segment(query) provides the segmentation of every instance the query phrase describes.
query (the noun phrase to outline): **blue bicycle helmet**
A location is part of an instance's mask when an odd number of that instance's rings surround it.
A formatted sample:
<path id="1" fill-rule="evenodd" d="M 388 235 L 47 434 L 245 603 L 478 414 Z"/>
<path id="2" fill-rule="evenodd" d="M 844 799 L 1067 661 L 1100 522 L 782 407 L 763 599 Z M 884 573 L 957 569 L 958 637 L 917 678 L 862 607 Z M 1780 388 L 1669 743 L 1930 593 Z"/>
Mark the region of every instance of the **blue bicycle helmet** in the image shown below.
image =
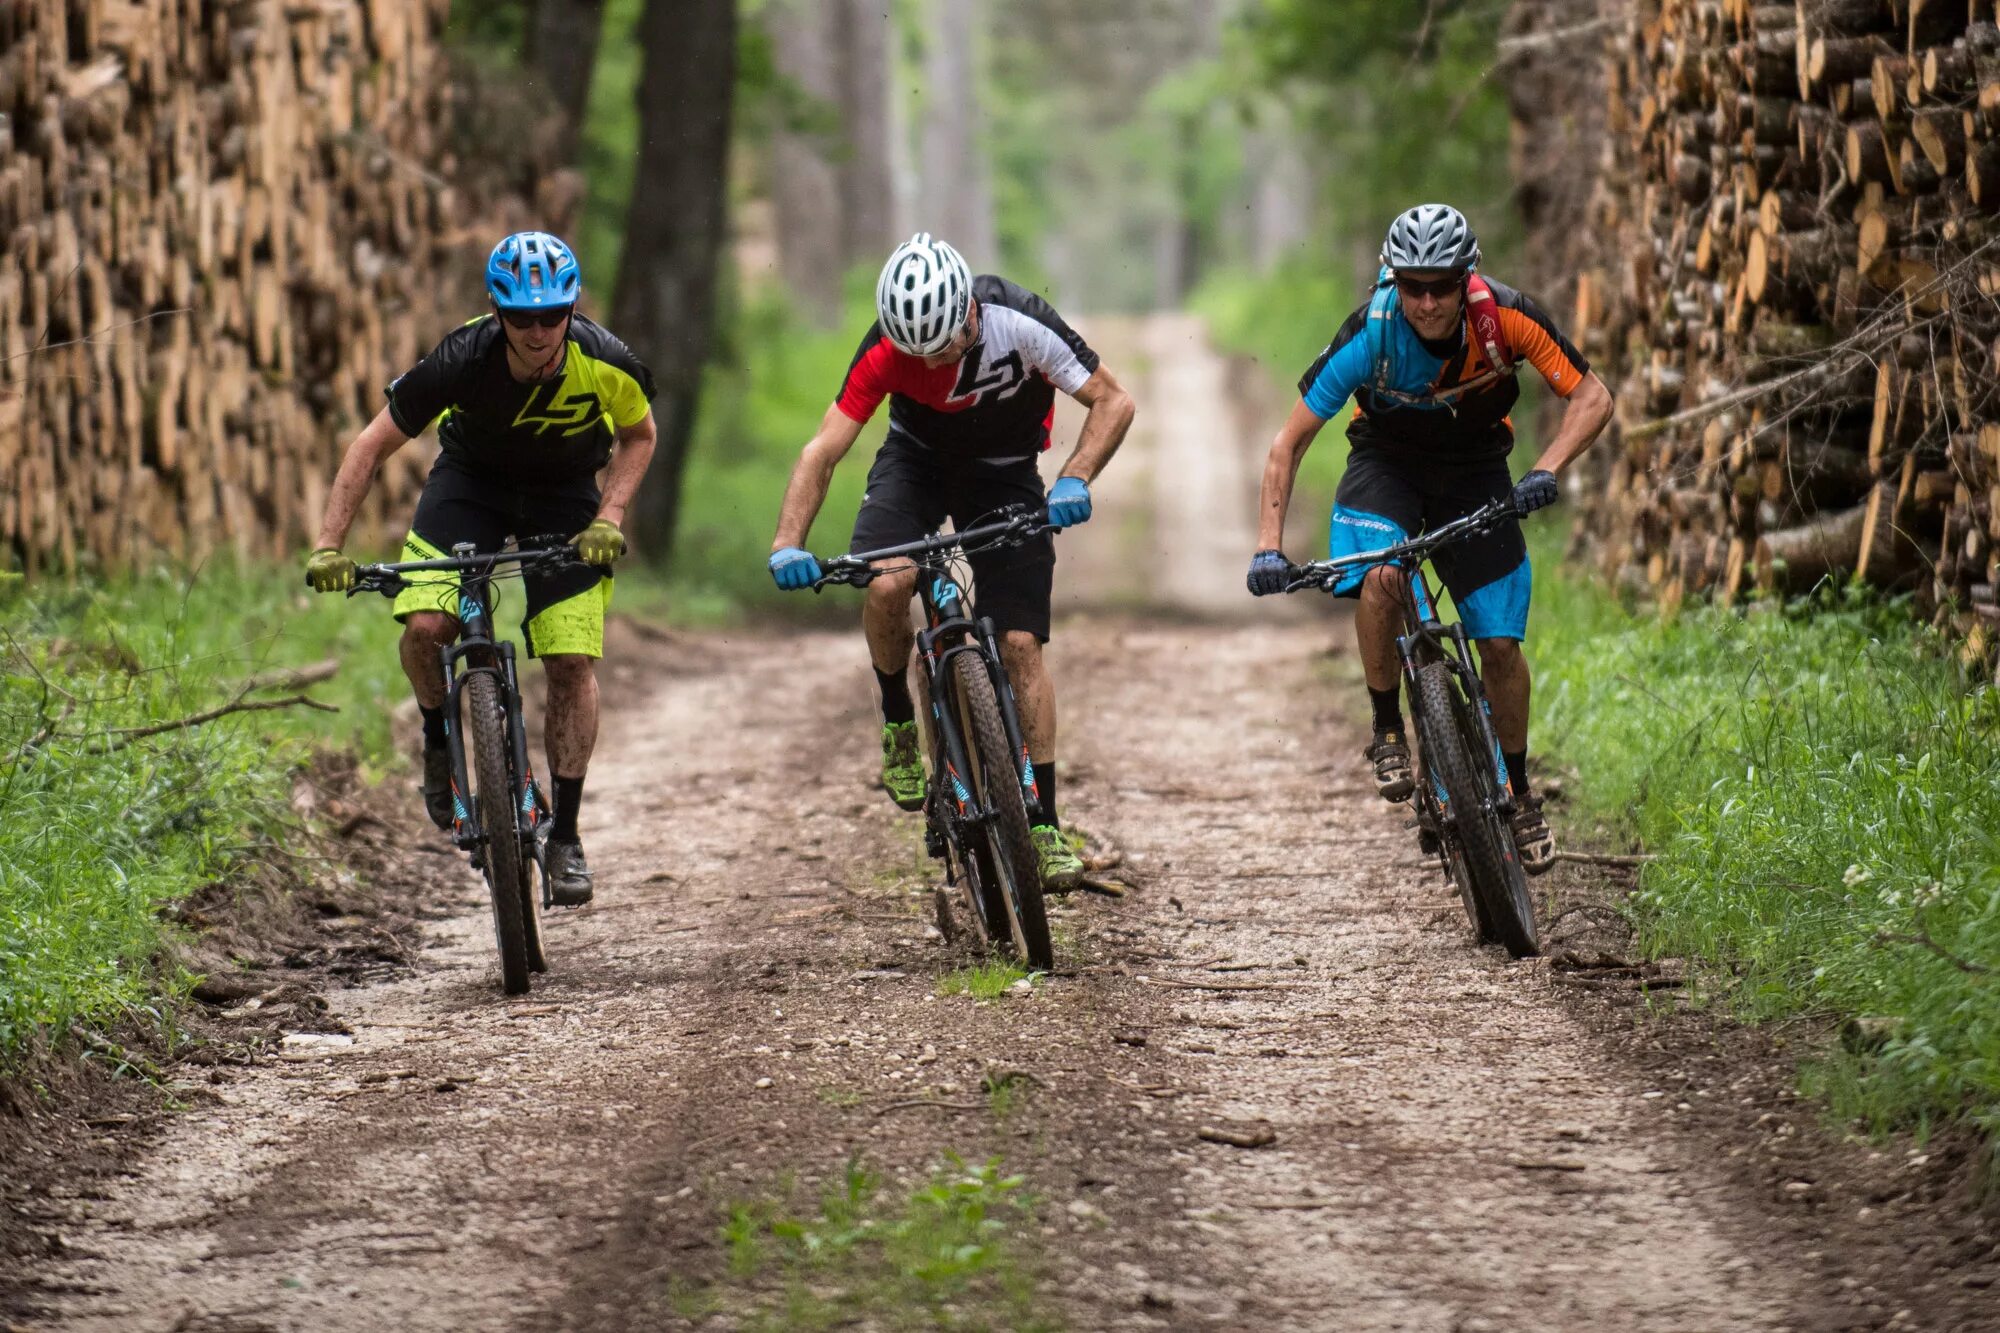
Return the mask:
<path id="1" fill-rule="evenodd" d="M 486 268 L 486 286 L 495 305 L 502 310 L 573 305 L 581 291 L 581 269 L 573 252 L 561 239 L 542 231 L 524 231 L 507 236 L 491 251 Z"/>

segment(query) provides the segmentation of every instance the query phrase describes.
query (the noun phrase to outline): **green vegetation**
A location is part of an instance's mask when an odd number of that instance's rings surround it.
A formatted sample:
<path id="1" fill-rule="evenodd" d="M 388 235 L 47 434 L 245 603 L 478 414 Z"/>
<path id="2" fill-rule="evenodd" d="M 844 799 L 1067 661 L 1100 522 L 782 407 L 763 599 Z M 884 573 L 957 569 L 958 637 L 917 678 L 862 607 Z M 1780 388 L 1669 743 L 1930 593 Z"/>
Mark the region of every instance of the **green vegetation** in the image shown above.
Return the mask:
<path id="1" fill-rule="evenodd" d="M 192 892 L 298 843 L 290 799 L 293 774 L 319 745 L 357 746 L 372 761 L 389 757 L 389 718 L 383 702 L 400 696 L 393 626 L 381 602 L 312 602 L 291 576 L 213 567 L 188 576 L 154 573 L 106 582 L 39 585 L 0 606 L 0 805 L 9 815 L 0 825 L 0 1068 L 59 1040 L 75 1025 L 98 1027 L 128 1017 L 165 1018 L 160 1003 L 190 982 L 159 961 L 168 927 L 161 914 Z M 195 726 L 140 737 L 131 731 L 201 714 L 235 700 L 260 706 L 302 693 L 341 710 L 337 715 L 299 707 L 235 713 Z M 331 680 L 303 688 L 285 681 L 287 671 L 327 659 L 341 664 Z"/>
<path id="2" fill-rule="evenodd" d="M 1963 1120 L 2000 1137 L 2000 692 L 1969 687 L 1948 644 L 1911 622 L 1907 608 L 1857 591 L 1824 591 L 1809 602 L 1737 613 L 1705 608 L 1664 620 L 1628 612 L 1595 587 L 1564 575 L 1537 598 L 1529 646 L 1537 674 L 1538 744 L 1578 770 L 1572 821 L 1637 839 L 1661 858 L 1645 867 L 1631 909 L 1648 953 L 1694 959 L 1703 991 L 1752 1019 L 1811 1013 L 1850 1020 L 1851 1040 L 1809 1073 L 1810 1088 L 1829 1096 L 1834 1115 L 1878 1132 Z"/>
<path id="3" fill-rule="evenodd" d="M 725 350 L 709 376 L 686 477 L 687 499 L 677 533 L 671 581 L 678 598 L 677 616 L 711 616 L 734 606 L 859 616 L 853 596 L 780 594 L 766 570 L 770 543 L 786 481 L 803 445 L 810 439 L 837 393 L 862 332 L 872 319 L 872 292 L 855 287 L 844 326 L 829 333 L 808 329 L 774 298 L 744 308 L 725 336 Z M 844 553 L 875 449 L 887 429 L 883 410 L 837 470 L 809 547 L 822 557 Z"/>
<path id="4" fill-rule="evenodd" d="M 996 958 L 944 974 L 938 981 L 937 992 L 942 995 L 968 995 L 975 999 L 989 1001 L 1001 999 L 1018 982 L 1031 979 L 1035 975 L 1011 961 Z"/>
<path id="5" fill-rule="evenodd" d="M 1060 1327 L 1038 1307 L 1031 1257 L 1019 1233 L 1033 1218 L 1020 1175 L 1003 1175 L 997 1157 L 975 1168 L 953 1154 L 926 1182 L 905 1196 L 885 1195 L 882 1181 L 854 1160 L 823 1192 L 815 1210 L 797 1214 L 779 1199 L 730 1206 L 721 1234 L 729 1253 L 730 1281 L 703 1291 L 684 1294 L 686 1308 L 727 1311 L 749 1330 L 822 1330 L 864 1323 L 871 1327 L 1035 1331 Z"/>

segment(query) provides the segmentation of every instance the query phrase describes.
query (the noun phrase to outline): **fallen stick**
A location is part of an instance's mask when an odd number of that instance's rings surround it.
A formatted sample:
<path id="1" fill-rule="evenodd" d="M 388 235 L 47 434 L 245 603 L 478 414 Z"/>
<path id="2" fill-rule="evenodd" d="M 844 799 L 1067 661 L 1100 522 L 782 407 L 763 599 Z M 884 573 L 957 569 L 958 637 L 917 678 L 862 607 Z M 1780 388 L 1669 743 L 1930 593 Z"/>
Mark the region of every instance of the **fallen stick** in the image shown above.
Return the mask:
<path id="1" fill-rule="evenodd" d="M 1658 854 L 1644 853 L 1625 855 L 1558 850 L 1556 860 L 1582 864 L 1634 867 L 1658 860 Z"/>
<path id="2" fill-rule="evenodd" d="M 1141 977 L 1142 984 L 1195 990 L 1221 992 L 1248 992 L 1317 989 L 1309 983 L 1275 982 L 1224 983 L 1220 982 L 1197 982 L 1168 978 Z"/>
<path id="3" fill-rule="evenodd" d="M 291 695 L 280 699 L 261 701 L 247 701 L 240 694 L 236 699 L 210 710 L 171 721 L 133 728 L 117 728 L 106 734 L 120 738 L 104 746 L 100 753 L 116 752 L 143 738 L 196 727 L 234 713 L 276 710 L 299 706 L 336 714 L 339 708 L 302 695 Z"/>
<path id="4" fill-rule="evenodd" d="M 1202 1126 L 1197 1129 L 1197 1138 L 1201 1140 L 1239 1148 L 1254 1149 L 1274 1144 L 1277 1137 L 1274 1130 L 1265 1125 L 1243 1131 L 1212 1126 Z"/>
<path id="5" fill-rule="evenodd" d="M 242 687 L 245 692 L 282 688 L 296 690 L 331 679 L 340 670 L 341 662 L 336 658 L 330 658 L 306 666 L 294 668 L 277 668 L 258 673 L 248 678 Z"/>
<path id="6" fill-rule="evenodd" d="M 877 1110 L 874 1114 L 878 1118 L 900 1110 L 921 1107 L 931 1107 L 956 1111 L 979 1111 L 987 1108 L 984 1103 L 974 1103 L 952 1102 L 935 1099 L 910 1099 L 889 1104 Z"/>

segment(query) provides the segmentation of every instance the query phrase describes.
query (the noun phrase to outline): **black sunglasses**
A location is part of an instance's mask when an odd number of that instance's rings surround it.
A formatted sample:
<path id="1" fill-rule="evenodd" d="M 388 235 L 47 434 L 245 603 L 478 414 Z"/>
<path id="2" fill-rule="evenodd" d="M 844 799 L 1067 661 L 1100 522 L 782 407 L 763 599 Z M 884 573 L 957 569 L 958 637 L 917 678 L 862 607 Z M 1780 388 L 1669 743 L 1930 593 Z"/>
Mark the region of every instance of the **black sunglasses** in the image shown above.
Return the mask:
<path id="1" fill-rule="evenodd" d="M 571 316 L 573 307 L 566 306 L 542 311 L 500 310 L 500 316 L 509 327 L 519 330 L 535 327 L 550 329 L 559 327 Z"/>
<path id="2" fill-rule="evenodd" d="M 1400 292 L 1411 297 L 1426 295 L 1445 298 L 1457 291 L 1465 281 L 1463 273 L 1432 280 L 1423 280 L 1400 276 L 1396 277 L 1395 282 Z"/>

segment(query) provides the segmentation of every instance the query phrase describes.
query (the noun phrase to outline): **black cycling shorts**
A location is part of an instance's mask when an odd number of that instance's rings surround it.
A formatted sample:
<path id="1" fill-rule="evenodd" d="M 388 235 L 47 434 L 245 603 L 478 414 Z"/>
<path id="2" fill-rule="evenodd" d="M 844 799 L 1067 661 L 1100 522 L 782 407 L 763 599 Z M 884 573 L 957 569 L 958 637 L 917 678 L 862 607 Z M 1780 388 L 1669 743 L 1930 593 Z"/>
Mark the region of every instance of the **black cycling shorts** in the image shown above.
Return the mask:
<path id="1" fill-rule="evenodd" d="M 856 553 L 916 541 L 940 529 L 948 517 L 957 530 L 969 529 L 993 511 L 1014 504 L 1044 505 L 1045 490 L 1033 456 L 996 465 L 975 460 L 951 461 L 893 430 L 874 459 L 849 546 Z M 1051 534 L 1044 533 L 1023 544 L 974 553 L 969 560 L 974 580 L 973 603 L 977 614 L 991 619 L 997 630 L 1028 632 L 1044 643 L 1049 639 L 1055 549 Z"/>
<path id="2" fill-rule="evenodd" d="M 1408 462 L 1379 450 L 1354 449 L 1338 487 L 1329 528 L 1329 551 L 1332 558 L 1377 550 L 1466 515 L 1512 492 L 1513 483 L 1505 460 L 1482 463 Z M 1486 533 L 1440 547 L 1430 561 L 1452 596 L 1462 623 L 1473 638 L 1524 639 L 1532 591 L 1532 571 L 1518 521 L 1509 521 Z M 1358 570 L 1335 585 L 1336 595 L 1358 596 L 1364 572 Z"/>
<path id="3" fill-rule="evenodd" d="M 583 531 L 596 517 L 600 498 L 593 476 L 562 483 L 522 486 L 468 471 L 442 455 L 426 479 L 401 556 L 406 561 L 447 558 L 456 543 L 471 543 L 481 553 L 498 550 L 509 540 L 545 536 L 571 537 Z M 613 581 L 592 568 L 572 564 L 551 572 L 533 574 L 519 583 L 496 583 L 496 597 L 525 600 L 521 625 L 531 657 L 569 654 L 602 657 L 604 620 Z M 408 587 L 395 599 L 394 614 L 399 621 L 420 610 L 458 615 L 457 574 L 440 571 L 407 575 Z"/>

